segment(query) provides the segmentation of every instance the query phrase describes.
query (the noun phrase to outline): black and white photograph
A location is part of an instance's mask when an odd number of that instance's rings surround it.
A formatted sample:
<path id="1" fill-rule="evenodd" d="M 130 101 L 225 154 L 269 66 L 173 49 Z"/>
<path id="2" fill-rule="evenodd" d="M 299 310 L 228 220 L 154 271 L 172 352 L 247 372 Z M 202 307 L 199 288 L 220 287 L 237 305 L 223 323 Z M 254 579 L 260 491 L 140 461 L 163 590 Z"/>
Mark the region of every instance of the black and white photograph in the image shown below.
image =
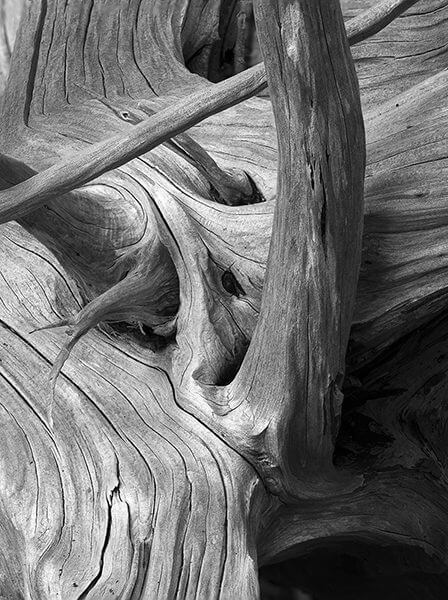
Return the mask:
<path id="1" fill-rule="evenodd" d="M 448 0 L 0 0 L 0 600 L 448 600 Z"/>

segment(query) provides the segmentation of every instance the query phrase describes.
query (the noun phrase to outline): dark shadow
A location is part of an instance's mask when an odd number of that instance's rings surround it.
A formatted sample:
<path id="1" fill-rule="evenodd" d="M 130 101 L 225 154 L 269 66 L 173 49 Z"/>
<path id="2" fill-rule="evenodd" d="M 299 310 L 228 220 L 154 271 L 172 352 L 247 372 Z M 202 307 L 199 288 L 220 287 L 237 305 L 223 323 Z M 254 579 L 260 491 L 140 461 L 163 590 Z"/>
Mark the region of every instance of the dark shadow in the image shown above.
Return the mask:
<path id="1" fill-rule="evenodd" d="M 276 597 L 284 599 L 300 598 L 298 590 L 311 596 L 313 600 L 441 600 L 448 597 L 448 572 L 438 560 L 428 555 L 420 548 L 397 543 L 384 545 L 375 541 L 371 543 L 348 539 L 339 538 L 325 542 L 325 546 L 317 547 L 316 543 L 309 547 L 308 551 L 298 558 L 262 568 L 259 573 L 263 581 L 285 589 L 285 595 Z M 269 592 L 262 596 L 263 600 L 274 598 Z M 297 590 L 297 596 L 291 595 L 291 590 Z"/>

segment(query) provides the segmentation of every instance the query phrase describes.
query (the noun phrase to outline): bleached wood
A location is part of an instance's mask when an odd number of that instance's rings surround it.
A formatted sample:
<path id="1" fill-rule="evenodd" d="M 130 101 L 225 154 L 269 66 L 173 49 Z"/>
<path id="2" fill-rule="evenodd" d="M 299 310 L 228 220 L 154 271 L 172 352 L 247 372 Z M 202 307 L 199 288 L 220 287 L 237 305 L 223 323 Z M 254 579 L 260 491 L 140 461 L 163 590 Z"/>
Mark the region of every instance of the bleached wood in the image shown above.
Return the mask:
<path id="1" fill-rule="evenodd" d="M 13 185 L 60 166 L 81 166 L 62 197 L 41 196 L 39 208 L 1 227 L 0 251 L 1 273 L 0 417 L 3 430 L 1 496 L 0 594 L 8 598 L 160 598 L 259 598 L 258 567 L 288 557 L 307 556 L 314 571 L 313 589 L 325 599 L 331 580 L 315 550 L 335 551 L 336 559 L 361 542 L 364 562 L 380 582 L 383 568 L 379 555 L 392 551 L 389 568 L 406 576 L 402 588 L 411 596 L 423 587 L 406 569 L 419 569 L 430 581 L 426 588 L 439 600 L 446 588 L 446 452 L 444 322 L 442 318 L 448 286 L 446 251 L 446 72 L 439 72 L 444 50 L 427 62 L 413 56 L 443 35 L 447 6 L 431 2 L 427 15 L 421 2 L 370 40 L 369 68 L 375 68 L 371 50 L 377 40 L 388 39 L 385 50 L 393 49 L 393 36 L 399 36 L 406 74 L 389 85 L 387 68 L 371 71 L 368 81 L 386 102 L 372 104 L 362 79 L 367 141 L 366 203 L 361 276 L 357 292 L 341 426 L 336 442 L 326 440 L 300 478 L 293 460 L 283 460 L 280 474 L 258 449 L 283 445 L 282 438 L 263 440 L 266 425 L 236 408 L 243 396 L 228 394 L 257 325 L 276 200 L 277 143 L 271 103 L 258 97 L 246 100 L 197 124 L 187 133 L 226 174 L 247 173 L 262 204 L 235 206 L 218 203 L 200 152 L 193 157 L 165 142 L 147 153 L 132 146 L 144 129 L 128 115 L 144 106 L 159 111 L 180 101 L 213 97 L 214 86 L 186 69 L 183 60 L 207 63 L 207 49 L 216 38 L 222 5 L 219 1 L 181 0 L 106 2 L 41 2 L 26 3 L 1 120 L 0 187 L 13 196 Z M 52 431 L 46 422 L 50 369 L 69 339 L 62 330 L 30 331 L 62 319 L 81 329 L 102 320 L 122 322 L 87 334 L 80 339 L 57 381 Z M 82 158 L 100 148 L 100 172 L 88 173 Z M 346 339 L 353 286 L 344 301 L 342 337 Z M 158 141 L 167 141 L 172 125 L 186 126 L 182 116 L 176 124 L 166 120 Z M 241 79 L 229 79 L 219 102 L 232 102 L 232 86 Z M 110 139 L 133 149 L 118 159 Z M 285 99 L 297 83 L 293 77 L 277 94 Z M 336 257 L 340 266 L 360 258 L 354 255 Z M 257 70 L 242 74 L 258 86 Z M 189 112 L 194 116 L 207 105 L 207 101 Z M 368 4 L 357 2 L 350 16 Z M 342 338 L 335 355 L 341 363 Z M 306 572 L 299 562 L 294 575 Z M 302 151 L 291 137 L 293 152 Z M 363 69 L 362 50 L 356 68 Z M 282 427 L 270 421 L 271 432 Z M 328 457 L 334 447 L 334 468 Z M 414 44 L 413 29 L 422 39 Z"/>

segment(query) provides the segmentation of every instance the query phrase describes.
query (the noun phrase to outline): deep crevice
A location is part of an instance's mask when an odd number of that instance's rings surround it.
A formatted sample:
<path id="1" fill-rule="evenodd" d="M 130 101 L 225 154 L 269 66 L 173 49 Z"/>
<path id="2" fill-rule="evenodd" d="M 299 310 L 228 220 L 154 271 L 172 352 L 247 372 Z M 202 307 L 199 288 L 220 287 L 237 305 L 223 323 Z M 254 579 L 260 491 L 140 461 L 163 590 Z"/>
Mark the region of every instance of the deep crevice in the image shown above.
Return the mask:
<path id="1" fill-rule="evenodd" d="M 34 93 L 34 85 L 39 61 L 39 57 L 41 44 L 47 11 L 47 0 L 42 0 L 41 10 L 36 28 L 35 37 L 33 44 L 33 51 L 30 68 L 26 88 L 26 95 L 24 107 L 24 124 L 28 127 L 32 101 Z"/>
<path id="2" fill-rule="evenodd" d="M 138 324 L 121 321 L 122 322 L 106 323 L 101 326 L 105 331 L 126 339 L 131 339 L 143 348 L 148 348 L 154 352 L 161 352 L 168 348 L 175 340 L 176 334 L 174 333 L 168 336 L 161 336 L 154 332 L 153 328 L 145 324 L 136 325 Z"/>
<path id="3" fill-rule="evenodd" d="M 320 179 L 322 191 L 322 204 L 320 218 L 320 234 L 325 255 L 326 255 L 326 228 L 327 222 L 326 224 L 327 218 L 327 197 L 325 183 L 322 172 L 322 169 L 320 169 Z"/>
<path id="4" fill-rule="evenodd" d="M 235 378 L 240 368 L 250 344 L 250 340 L 245 339 L 245 343 L 240 344 L 240 346 L 232 362 L 228 364 L 220 370 L 219 376 L 215 383 L 216 386 L 226 386 L 230 384 Z"/>
<path id="5" fill-rule="evenodd" d="M 237 297 L 244 296 L 245 292 L 243 288 L 231 270 L 232 269 L 227 269 L 222 275 L 221 280 L 223 288 L 229 293 Z"/>

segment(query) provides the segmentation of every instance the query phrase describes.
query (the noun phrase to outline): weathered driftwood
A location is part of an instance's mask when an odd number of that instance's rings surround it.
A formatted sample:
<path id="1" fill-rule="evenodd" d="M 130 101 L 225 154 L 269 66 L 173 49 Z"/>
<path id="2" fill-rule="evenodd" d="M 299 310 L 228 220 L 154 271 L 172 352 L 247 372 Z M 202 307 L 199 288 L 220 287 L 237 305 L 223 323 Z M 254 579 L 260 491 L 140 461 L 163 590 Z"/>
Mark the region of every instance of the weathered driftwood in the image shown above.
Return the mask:
<path id="1" fill-rule="evenodd" d="M 447 0 L 363 2 L 342 1 L 346 30 L 338 0 L 255 0 L 254 9 L 264 63 L 242 71 L 242 40 L 236 39 L 235 76 L 213 85 L 200 76 L 217 57 L 211 50 L 224 23 L 242 29 L 238 3 L 198 0 L 135 0 L 14 3 L 0 0 L 0 91 L 5 84 L 0 125 L 1 315 L 0 401 L 3 430 L 0 518 L 0 594 L 8 598 L 205 598 L 259 598 L 258 567 L 290 558 L 296 562 L 284 575 L 323 598 L 370 598 L 385 576 L 391 599 L 414 593 L 439 600 L 447 588 L 446 442 L 444 312 L 448 289 L 447 216 Z M 364 578 L 331 582 L 339 563 L 324 558 L 333 552 L 360 555 L 368 565 Z M 352 43 L 360 83 L 367 147 L 363 206 L 365 147 L 360 98 L 348 42 Z M 12 43 L 20 10 L 24 12 L 10 61 Z M 254 95 L 268 85 L 272 101 Z M 343 387 L 347 342 L 349 374 Z"/>

